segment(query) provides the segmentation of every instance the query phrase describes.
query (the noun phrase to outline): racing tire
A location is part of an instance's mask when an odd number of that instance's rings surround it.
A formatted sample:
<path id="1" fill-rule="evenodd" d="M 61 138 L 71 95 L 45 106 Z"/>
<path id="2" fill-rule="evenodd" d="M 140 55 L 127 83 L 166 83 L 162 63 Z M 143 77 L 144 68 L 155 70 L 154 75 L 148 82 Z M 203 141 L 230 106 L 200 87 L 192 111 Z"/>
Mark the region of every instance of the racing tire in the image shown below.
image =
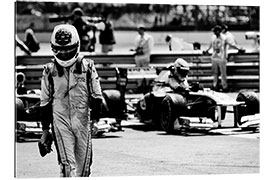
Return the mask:
<path id="1" fill-rule="evenodd" d="M 144 98 L 139 100 L 136 107 L 136 114 L 139 120 L 143 123 L 151 120 L 151 116 L 153 108 L 153 107 L 150 100 L 150 93 L 147 93 L 144 97 Z"/>
<path id="2" fill-rule="evenodd" d="M 176 119 L 176 116 L 174 112 L 174 104 L 170 96 L 165 96 L 162 102 L 162 106 L 160 122 L 161 128 L 169 134 L 173 134 L 174 132 L 174 123 Z"/>
<path id="3" fill-rule="evenodd" d="M 242 92 L 241 90 L 237 96 L 236 101 L 245 102 L 245 104 L 237 107 L 238 111 L 238 117 L 237 115 L 238 123 L 240 126 L 241 124 L 241 117 L 248 115 L 253 115 L 259 113 L 260 105 L 259 99 L 256 93 L 252 91 L 248 91 L 244 90 Z"/>
<path id="4" fill-rule="evenodd" d="M 16 98 L 16 114 L 15 116 L 17 121 L 25 121 L 26 117 L 27 113 L 26 115 L 25 107 L 23 102 L 20 98 Z"/>
<path id="5" fill-rule="evenodd" d="M 16 125 L 16 129 L 15 134 L 16 132 L 16 137 L 15 137 L 16 142 L 20 142 L 24 140 L 24 138 L 25 132 L 21 130 L 20 129 L 20 123 L 17 122 L 24 121 L 25 121 L 26 117 L 26 113 L 25 108 L 23 101 L 19 98 L 16 98 L 16 110 L 15 115 Z"/>
<path id="6" fill-rule="evenodd" d="M 103 95 L 105 102 L 103 102 L 102 109 L 102 117 L 104 116 L 108 116 L 114 118 L 122 119 L 124 118 L 125 108 L 125 102 L 121 97 L 121 93 L 117 90 L 104 90 L 103 93 Z"/>

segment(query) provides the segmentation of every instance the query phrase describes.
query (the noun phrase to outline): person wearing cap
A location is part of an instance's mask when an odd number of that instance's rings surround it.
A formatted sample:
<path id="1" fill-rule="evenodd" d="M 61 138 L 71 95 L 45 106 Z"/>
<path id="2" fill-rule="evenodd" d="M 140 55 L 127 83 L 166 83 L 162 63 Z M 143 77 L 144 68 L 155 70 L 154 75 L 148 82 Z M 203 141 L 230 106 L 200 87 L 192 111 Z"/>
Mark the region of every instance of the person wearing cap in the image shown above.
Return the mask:
<path id="1" fill-rule="evenodd" d="M 204 52 L 203 50 L 203 54 L 208 54 L 209 50 L 213 48 L 213 51 L 211 57 L 212 62 L 213 80 L 213 89 L 217 91 L 227 92 L 228 90 L 227 75 L 227 66 L 226 68 L 228 53 L 228 46 L 238 50 L 240 54 L 246 51 L 236 44 L 228 40 L 225 35 L 221 33 L 222 31 L 222 27 L 218 25 L 217 25 L 212 28 L 212 30 L 213 34 L 208 48 Z M 219 72 L 220 70 L 221 80 L 221 84 L 222 88 L 220 89 L 219 90 L 218 83 Z"/>
<path id="2" fill-rule="evenodd" d="M 145 67 L 149 66 L 150 60 L 150 55 L 154 45 L 154 41 L 153 37 L 149 34 L 145 32 L 146 30 L 145 26 L 144 25 L 140 25 L 137 27 L 138 33 L 138 34 L 135 39 L 135 62 L 137 67 Z"/>

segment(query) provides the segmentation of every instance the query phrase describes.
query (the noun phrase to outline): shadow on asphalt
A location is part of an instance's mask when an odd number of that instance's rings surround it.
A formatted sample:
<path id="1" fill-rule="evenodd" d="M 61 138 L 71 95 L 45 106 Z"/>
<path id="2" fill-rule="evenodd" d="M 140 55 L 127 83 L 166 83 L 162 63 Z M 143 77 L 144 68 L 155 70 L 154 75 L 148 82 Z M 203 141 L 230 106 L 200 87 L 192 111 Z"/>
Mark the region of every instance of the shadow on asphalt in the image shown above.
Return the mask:
<path id="1" fill-rule="evenodd" d="M 105 134 L 101 136 L 95 136 L 91 138 L 93 139 L 107 139 L 118 138 L 122 138 L 122 136 L 110 135 Z"/>
<path id="2" fill-rule="evenodd" d="M 259 129 L 253 129 L 255 128 L 248 129 L 232 128 L 228 127 L 224 127 L 208 130 L 201 130 L 195 129 L 187 130 L 181 129 L 183 130 L 176 130 L 172 133 L 169 133 L 169 134 L 162 130 L 157 130 L 157 128 L 153 125 L 142 124 L 139 124 L 135 125 L 130 125 L 122 127 L 124 128 L 129 128 L 138 131 L 149 132 L 153 131 L 157 131 L 157 135 L 166 136 L 174 135 L 177 136 L 183 136 L 187 137 L 187 136 L 191 137 L 202 136 L 225 136 L 232 135 L 247 134 L 260 133 Z M 40 138 L 40 136 L 36 135 L 31 135 L 33 136 L 28 136 L 17 140 L 16 142 L 21 143 L 25 143 L 38 142 Z M 109 139 L 122 138 L 122 136 L 115 135 L 112 133 L 105 133 L 100 136 L 95 136 L 91 138 L 96 139 Z"/>
<path id="3" fill-rule="evenodd" d="M 31 135 L 33 136 L 21 137 L 15 141 L 18 143 L 27 143 L 38 142 L 40 138 L 40 136 L 36 135 Z M 95 136 L 91 138 L 93 139 L 107 139 L 118 138 L 122 138 L 122 136 L 112 135 L 105 133 L 105 134 L 100 135 L 102 136 Z"/>
<path id="4" fill-rule="evenodd" d="M 250 134 L 259 133 L 259 131 L 257 129 L 256 131 L 252 129 L 241 130 L 237 129 L 226 128 L 222 128 L 220 129 L 215 129 L 218 131 L 197 130 L 193 130 L 185 131 L 177 130 L 174 132 L 170 134 L 165 133 L 167 132 L 162 133 L 158 133 L 158 135 L 171 135 L 188 136 L 222 136 L 237 135 Z"/>
<path id="5" fill-rule="evenodd" d="M 124 127 L 126 128 L 130 128 L 134 130 L 146 132 L 155 131 L 157 131 L 157 135 L 161 135 L 166 136 L 166 135 L 185 136 L 225 136 L 229 135 L 248 134 L 259 133 L 259 129 L 250 128 L 248 129 L 233 128 L 229 127 L 225 127 L 217 128 L 209 130 L 201 130 L 195 129 L 185 130 L 187 129 L 176 130 L 172 133 L 169 133 L 169 134 L 162 130 L 157 130 L 157 128 L 156 127 L 152 125 L 141 124 L 139 125 L 131 125 Z"/>
<path id="6" fill-rule="evenodd" d="M 134 130 L 142 131 L 146 132 L 153 131 L 157 131 L 156 127 L 151 125 L 139 124 L 141 125 L 130 125 L 123 127 L 126 128 L 130 128 Z"/>

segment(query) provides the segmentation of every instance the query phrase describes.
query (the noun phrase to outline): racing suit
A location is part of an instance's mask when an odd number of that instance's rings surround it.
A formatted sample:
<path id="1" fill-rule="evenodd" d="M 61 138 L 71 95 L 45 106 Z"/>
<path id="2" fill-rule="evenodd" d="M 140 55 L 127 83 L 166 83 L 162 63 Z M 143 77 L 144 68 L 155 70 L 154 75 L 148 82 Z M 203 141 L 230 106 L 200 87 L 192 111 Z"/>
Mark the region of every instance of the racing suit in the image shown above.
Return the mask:
<path id="1" fill-rule="evenodd" d="M 171 74 L 170 74 L 166 83 L 170 86 L 172 90 L 178 93 L 183 94 L 184 94 L 189 91 L 189 85 L 187 81 L 187 78 L 186 77 L 182 78 L 175 77 L 175 75 Z"/>
<path id="2" fill-rule="evenodd" d="M 51 121 L 52 130 L 54 137 L 55 146 L 57 151 L 59 164 L 61 169 L 60 176 L 63 177 L 86 177 L 91 174 L 90 169 L 92 162 L 92 150 L 91 129 L 89 101 L 90 96 L 97 99 L 101 99 L 102 97 L 101 89 L 98 75 L 92 61 L 78 57 L 81 58 L 81 63 L 74 63 L 70 68 L 62 68 L 56 61 L 48 63 L 44 68 L 41 84 L 41 108 L 47 109 L 47 111 L 43 111 L 42 118 L 42 126 L 43 130 L 49 129 L 50 121 Z M 88 71 L 91 76 L 86 76 Z M 52 117 L 50 120 L 50 113 L 52 113 Z M 51 104 L 51 108 L 47 107 Z"/>
<path id="3" fill-rule="evenodd" d="M 169 86 L 173 91 L 173 92 L 178 94 L 179 95 L 178 98 L 179 98 L 178 101 L 182 103 L 182 107 L 186 107 L 185 106 L 187 102 L 187 98 L 189 91 L 189 85 L 186 77 L 176 77 L 176 75 L 174 74 L 170 74 L 168 77 L 166 84 L 170 85 Z"/>

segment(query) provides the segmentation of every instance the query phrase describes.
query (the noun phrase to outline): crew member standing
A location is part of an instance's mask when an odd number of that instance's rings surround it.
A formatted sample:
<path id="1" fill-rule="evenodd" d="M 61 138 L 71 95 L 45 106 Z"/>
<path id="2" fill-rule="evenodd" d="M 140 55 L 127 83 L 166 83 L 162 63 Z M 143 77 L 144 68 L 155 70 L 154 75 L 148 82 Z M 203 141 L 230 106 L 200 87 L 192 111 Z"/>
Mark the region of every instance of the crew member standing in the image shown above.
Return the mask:
<path id="1" fill-rule="evenodd" d="M 107 53 L 111 51 L 113 51 L 113 45 L 116 44 L 114 33 L 114 31 L 113 22 L 108 19 L 108 14 L 104 12 L 103 15 L 103 21 L 105 25 L 105 29 L 104 30 L 100 30 L 99 41 L 101 45 L 101 50 L 103 53 Z"/>
<path id="2" fill-rule="evenodd" d="M 74 26 L 67 24 L 61 24 L 54 28 L 51 38 L 51 46 L 54 57 L 53 61 L 45 65 L 41 83 L 41 118 L 43 133 L 42 137 L 49 133 L 50 126 L 51 126 L 54 137 L 61 173 L 61 177 L 85 177 L 89 176 L 91 172 L 90 169 L 92 162 L 92 145 L 91 134 L 92 130 L 91 126 L 92 122 L 99 119 L 102 97 L 101 89 L 98 75 L 92 60 L 83 58 L 83 56 L 79 54 L 80 44 L 80 40 L 76 29 Z M 95 102 L 90 112 L 89 104 Z M 90 122 L 89 116 L 91 115 L 91 120 Z"/>
<path id="3" fill-rule="evenodd" d="M 87 51 L 92 52 L 94 51 L 92 47 L 91 49 L 91 42 L 93 41 L 90 37 L 88 33 L 90 27 L 88 26 L 86 21 L 84 21 L 82 17 L 84 14 L 83 10 L 80 8 L 75 8 L 72 13 L 73 17 L 73 22 L 71 23 L 76 29 L 78 33 L 80 40 L 80 51 Z"/>
<path id="4" fill-rule="evenodd" d="M 139 25 L 138 28 L 138 34 L 136 38 L 135 39 L 135 62 L 137 67 L 145 67 L 149 66 L 150 60 L 150 56 L 152 48 L 153 50 L 154 42 L 153 37 L 149 34 L 145 32 L 146 29 L 144 25 Z"/>
<path id="5" fill-rule="evenodd" d="M 243 53 L 244 51 L 243 49 L 234 43 L 232 43 L 227 39 L 225 35 L 221 33 L 223 31 L 222 30 L 221 26 L 217 25 L 212 29 L 212 30 L 214 34 L 211 39 L 211 41 L 207 50 L 203 51 L 204 54 L 208 54 L 208 51 L 212 48 L 213 48 L 213 52 L 211 58 L 212 62 L 213 80 L 213 89 L 219 91 L 218 84 L 219 72 L 220 70 L 221 79 L 221 83 L 222 87 L 221 91 L 226 92 L 228 91 L 227 76 L 227 66 L 226 68 L 228 52 L 226 51 L 228 50 L 227 46 L 229 46 L 239 50 L 240 53 Z"/>

